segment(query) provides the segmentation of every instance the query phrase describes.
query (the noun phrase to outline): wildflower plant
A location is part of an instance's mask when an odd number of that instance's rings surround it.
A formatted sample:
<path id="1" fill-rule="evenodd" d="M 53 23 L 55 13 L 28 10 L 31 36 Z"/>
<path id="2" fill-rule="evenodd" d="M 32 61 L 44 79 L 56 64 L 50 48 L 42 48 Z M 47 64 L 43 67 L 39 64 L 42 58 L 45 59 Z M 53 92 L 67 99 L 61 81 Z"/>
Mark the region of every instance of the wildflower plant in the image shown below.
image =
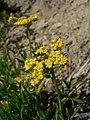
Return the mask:
<path id="1" fill-rule="evenodd" d="M 77 80 L 70 79 L 69 81 L 64 78 L 60 79 L 58 78 L 61 76 L 60 73 L 57 68 L 61 69 L 66 65 L 68 64 L 68 60 L 67 56 L 62 53 L 61 50 L 64 44 L 64 41 L 60 38 L 52 40 L 50 45 L 48 46 L 41 45 L 37 48 L 34 47 L 36 46 L 32 46 L 30 36 L 30 27 L 33 22 L 37 20 L 38 16 L 35 14 L 29 17 L 23 16 L 19 18 L 11 16 L 8 21 L 9 22 L 16 26 L 25 26 L 27 29 L 29 43 L 30 49 L 30 56 L 31 57 L 27 58 L 26 51 L 23 51 L 19 53 L 20 58 L 14 57 L 12 61 L 9 54 L 9 51 L 11 51 L 15 54 L 16 53 L 16 49 L 14 50 L 8 48 L 8 52 L 4 55 L 2 59 L 0 59 L 0 80 L 1 78 L 0 87 L 0 92 L 1 90 L 0 97 L 1 106 L 0 112 L 0 116 L 2 119 L 11 120 L 52 120 L 50 119 L 57 120 L 73 120 L 73 119 L 75 115 L 79 110 L 81 106 L 81 100 L 80 100 L 78 95 L 73 92 L 75 91 L 73 91 L 78 83 Z M 51 94 L 48 93 L 44 88 L 48 78 L 53 81 L 52 82 L 53 90 Z M 52 93 L 56 96 L 52 99 Z M 61 82 L 61 85 L 58 85 L 58 82 Z M 18 67 L 16 64 L 18 61 Z M 18 47 L 19 48 L 17 52 L 19 51 L 20 47 Z M 32 50 L 33 47 L 33 52 Z"/>

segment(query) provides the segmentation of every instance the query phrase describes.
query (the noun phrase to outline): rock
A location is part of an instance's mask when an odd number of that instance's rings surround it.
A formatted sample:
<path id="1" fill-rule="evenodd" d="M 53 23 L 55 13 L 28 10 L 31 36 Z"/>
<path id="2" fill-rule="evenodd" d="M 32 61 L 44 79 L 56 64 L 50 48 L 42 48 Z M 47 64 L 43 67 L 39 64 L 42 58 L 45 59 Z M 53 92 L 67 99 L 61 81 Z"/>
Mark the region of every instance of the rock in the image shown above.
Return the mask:
<path id="1" fill-rule="evenodd" d="M 90 112 L 86 113 L 84 113 L 76 114 L 76 116 L 74 120 L 89 120 L 90 116 Z"/>
<path id="2" fill-rule="evenodd" d="M 8 7 L 12 9 L 11 13 L 12 12 L 13 14 L 13 10 L 16 9 L 18 10 L 15 12 L 18 12 L 18 14 L 25 14 L 26 11 L 31 8 L 31 7 L 35 1 L 36 0 L 32 1 L 34 0 L 30 1 L 32 0 L 4 0 L 5 3 L 7 3 Z"/>

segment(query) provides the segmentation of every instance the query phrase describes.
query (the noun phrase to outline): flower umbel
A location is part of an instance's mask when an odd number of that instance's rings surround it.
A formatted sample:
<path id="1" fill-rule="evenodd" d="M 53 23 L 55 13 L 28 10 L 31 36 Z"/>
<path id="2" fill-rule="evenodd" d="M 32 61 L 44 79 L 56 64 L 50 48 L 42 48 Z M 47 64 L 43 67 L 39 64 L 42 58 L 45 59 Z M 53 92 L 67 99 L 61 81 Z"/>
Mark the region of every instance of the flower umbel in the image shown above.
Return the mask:
<path id="1" fill-rule="evenodd" d="M 48 56 L 49 55 L 48 50 L 46 46 L 41 46 L 35 53 L 37 57 L 38 60 L 41 61 L 45 60 Z"/>
<path id="2" fill-rule="evenodd" d="M 16 77 L 15 79 L 18 83 L 22 82 L 26 83 L 28 81 L 29 77 L 28 75 L 21 75 L 20 77 Z"/>
<path id="3" fill-rule="evenodd" d="M 54 39 L 53 41 L 52 39 L 51 49 L 52 47 L 55 51 L 56 50 L 62 47 L 64 44 L 63 40 L 59 38 L 58 40 Z"/>
<path id="4" fill-rule="evenodd" d="M 44 55 L 44 54 L 48 55 L 48 50 L 45 46 L 41 46 L 35 53 L 36 55 L 40 54 L 38 55 Z"/>
<path id="5" fill-rule="evenodd" d="M 32 59 L 27 59 L 25 62 L 25 63 L 24 67 L 26 71 L 32 68 L 33 68 L 33 67 L 36 63 L 36 58 Z"/>
<path id="6" fill-rule="evenodd" d="M 52 50 L 54 51 L 50 51 L 52 52 L 50 53 L 48 58 L 45 60 L 45 64 L 47 68 L 52 68 L 52 65 L 59 65 L 60 66 L 65 64 L 66 62 L 67 64 L 67 57 L 62 54 L 61 54 L 60 50 L 55 50 L 57 51 Z"/>
<path id="7" fill-rule="evenodd" d="M 19 18 L 12 16 L 10 16 L 8 20 L 8 22 L 13 23 L 19 20 L 17 19 Z"/>
<path id="8" fill-rule="evenodd" d="M 38 14 L 32 14 L 34 15 L 29 16 L 31 17 L 23 16 L 19 18 L 11 16 L 9 18 L 8 22 L 13 22 L 15 24 L 13 25 L 20 26 L 31 25 L 34 20 L 35 22 L 38 18 Z"/>
<path id="9" fill-rule="evenodd" d="M 32 74 L 31 86 L 32 85 L 34 87 L 40 84 L 43 79 L 44 78 L 43 73 L 42 71 L 34 70 Z"/>

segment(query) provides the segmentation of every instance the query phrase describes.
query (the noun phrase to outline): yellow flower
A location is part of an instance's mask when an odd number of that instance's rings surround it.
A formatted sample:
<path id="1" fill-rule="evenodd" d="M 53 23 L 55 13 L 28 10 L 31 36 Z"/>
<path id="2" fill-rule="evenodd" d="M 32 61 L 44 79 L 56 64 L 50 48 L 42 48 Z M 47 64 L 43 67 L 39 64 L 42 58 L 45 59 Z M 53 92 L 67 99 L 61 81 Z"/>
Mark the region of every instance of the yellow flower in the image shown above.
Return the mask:
<path id="1" fill-rule="evenodd" d="M 52 60 L 48 58 L 48 59 L 45 60 L 45 64 L 47 68 L 52 68 L 52 64 L 53 64 Z"/>
<path id="2" fill-rule="evenodd" d="M 15 25 L 19 26 L 26 25 L 28 22 L 28 18 L 25 16 L 23 16 L 19 18 L 18 19 L 14 24 Z"/>
<path id="3" fill-rule="evenodd" d="M 36 63 L 36 58 L 32 59 L 27 59 L 25 62 L 25 63 L 24 67 L 26 71 L 32 68 L 33 68 L 33 67 Z"/>
<path id="4" fill-rule="evenodd" d="M 40 82 L 40 80 L 36 79 L 32 79 L 31 81 L 31 85 L 34 87 L 38 85 Z"/>
<path id="5" fill-rule="evenodd" d="M 48 56 L 49 55 L 48 50 L 45 46 L 41 46 L 35 53 L 37 57 L 38 62 L 39 61 L 42 61 L 46 59 Z"/>
<path id="6" fill-rule="evenodd" d="M 49 56 L 49 60 L 50 58 L 52 62 L 55 63 L 56 59 L 59 59 L 61 54 L 60 51 L 61 50 L 56 50 L 58 51 L 51 51 L 50 55 Z"/>
<path id="7" fill-rule="evenodd" d="M 27 16 L 23 16 L 19 18 L 18 17 L 18 22 L 20 20 L 27 19 Z"/>
<path id="8" fill-rule="evenodd" d="M 54 50 L 52 51 L 51 52 L 49 56 L 45 61 L 45 64 L 47 68 L 52 68 L 52 65 L 59 65 L 60 66 L 65 64 L 66 62 L 67 64 L 67 57 L 62 54 L 61 53 L 59 50 L 55 51 Z"/>
<path id="9" fill-rule="evenodd" d="M 31 25 L 34 20 L 35 22 L 38 18 L 38 14 L 32 14 L 34 15 L 29 16 L 31 17 L 23 16 L 19 18 L 15 18 L 17 17 L 10 16 L 8 22 L 13 22 L 14 24 L 15 25 L 20 26 Z"/>
<path id="10" fill-rule="evenodd" d="M 64 44 L 63 40 L 59 38 L 58 40 L 54 39 L 53 41 L 52 39 L 52 43 L 50 47 L 54 49 L 54 50 L 58 50 L 57 49 L 62 47 Z"/>
<path id="11" fill-rule="evenodd" d="M 32 78 L 39 79 L 43 79 L 43 72 L 41 71 L 34 70 L 32 74 Z"/>
<path id="12" fill-rule="evenodd" d="M 40 84 L 44 77 L 43 74 L 43 72 L 41 71 L 34 70 L 32 74 L 32 77 L 31 84 L 34 88 L 35 86 Z"/>
<path id="13" fill-rule="evenodd" d="M 60 59 L 58 64 L 59 66 L 64 65 L 66 64 L 68 60 L 67 57 L 61 54 Z"/>
<path id="14" fill-rule="evenodd" d="M 19 83 L 22 81 L 20 77 L 16 77 L 15 80 Z"/>
<path id="15" fill-rule="evenodd" d="M 20 77 L 16 77 L 15 79 L 18 83 L 22 82 L 26 83 L 28 81 L 29 77 L 28 75 L 23 76 L 25 75 L 21 75 Z"/>
<path id="16" fill-rule="evenodd" d="M 13 22 L 13 23 L 19 20 L 18 19 L 17 17 L 10 16 L 8 20 L 8 22 Z"/>
<path id="17" fill-rule="evenodd" d="M 24 75 L 23 77 L 22 75 L 22 81 L 25 83 L 28 81 L 29 77 L 28 75 Z"/>
<path id="18" fill-rule="evenodd" d="M 37 20 L 38 18 L 38 14 L 37 13 L 32 15 L 28 18 L 28 22 L 32 22 Z"/>
<path id="19" fill-rule="evenodd" d="M 43 63 L 41 62 L 36 61 L 36 65 L 34 66 L 34 70 L 41 71 L 43 71 L 44 67 Z"/>
<path id="20" fill-rule="evenodd" d="M 38 18 L 38 14 L 34 14 L 29 17 L 23 16 L 17 19 L 19 20 L 13 24 L 19 26 L 26 25 L 31 25 L 34 20 L 35 22 Z"/>
<path id="21" fill-rule="evenodd" d="M 18 21 L 13 24 L 19 26 L 20 26 L 28 24 L 28 20 L 26 19 L 21 19 L 23 20 L 18 20 Z"/>
<path id="22" fill-rule="evenodd" d="M 48 54 L 48 50 L 45 46 L 41 46 L 35 53 L 36 55 L 40 54 L 41 55 L 45 55 L 43 54 L 47 55 Z"/>

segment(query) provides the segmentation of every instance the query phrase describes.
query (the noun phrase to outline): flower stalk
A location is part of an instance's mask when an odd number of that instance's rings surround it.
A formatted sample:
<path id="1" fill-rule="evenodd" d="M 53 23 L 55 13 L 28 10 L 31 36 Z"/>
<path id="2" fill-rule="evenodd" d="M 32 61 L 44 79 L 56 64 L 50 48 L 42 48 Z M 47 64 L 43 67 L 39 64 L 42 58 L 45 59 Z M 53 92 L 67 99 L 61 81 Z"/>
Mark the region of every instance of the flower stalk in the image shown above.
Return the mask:
<path id="1" fill-rule="evenodd" d="M 22 82 L 20 82 L 20 120 L 24 119 L 23 118 L 23 95 L 22 86 Z"/>
<path id="2" fill-rule="evenodd" d="M 58 84 L 57 86 L 57 81 L 55 75 L 54 70 L 53 68 L 51 72 L 52 76 L 52 80 L 55 87 L 55 90 L 57 94 L 58 98 L 59 105 L 59 109 L 61 112 L 62 116 L 62 120 L 64 120 L 63 114 L 63 110 L 61 98 L 59 91 Z"/>
<path id="3" fill-rule="evenodd" d="M 32 48 L 30 35 L 30 29 L 28 25 L 27 30 L 27 34 L 29 43 L 30 53 L 30 58 L 32 58 Z"/>

